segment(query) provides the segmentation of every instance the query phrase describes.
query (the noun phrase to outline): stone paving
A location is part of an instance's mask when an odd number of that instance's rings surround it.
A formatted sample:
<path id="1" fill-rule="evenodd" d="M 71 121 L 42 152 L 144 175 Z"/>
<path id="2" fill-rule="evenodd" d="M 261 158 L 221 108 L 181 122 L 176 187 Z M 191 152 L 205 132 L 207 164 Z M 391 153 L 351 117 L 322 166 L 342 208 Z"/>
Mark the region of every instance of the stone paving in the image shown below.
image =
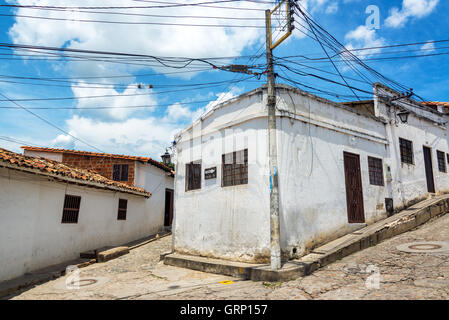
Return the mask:
<path id="1" fill-rule="evenodd" d="M 303 300 L 320 299 L 440 299 L 445 300 L 449 299 L 449 252 L 441 253 L 406 253 L 395 249 L 398 245 L 409 242 L 422 241 L 449 241 L 449 215 L 445 215 L 418 228 L 346 257 L 315 272 L 309 276 L 292 281 L 281 283 L 267 283 L 235 279 L 230 277 L 206 273 L 163 265 L 158 256 L 171 248 L 171 236 L 155 241 L 133 250 L 128 254 L 105 263 L 94 264 L 80 270 L 80 279 L 107 277 L 109 281 L 93 286 L 88 286 L 77 289 L 66 289 L 65 284 L 67 276 L 59 278 L 18 293 L 10 299 L 239 299 L 299 299 Z M 379 276 L 369 272 L 379 270 Z M 375 285 L 379 278 L 379 287 Z"/>

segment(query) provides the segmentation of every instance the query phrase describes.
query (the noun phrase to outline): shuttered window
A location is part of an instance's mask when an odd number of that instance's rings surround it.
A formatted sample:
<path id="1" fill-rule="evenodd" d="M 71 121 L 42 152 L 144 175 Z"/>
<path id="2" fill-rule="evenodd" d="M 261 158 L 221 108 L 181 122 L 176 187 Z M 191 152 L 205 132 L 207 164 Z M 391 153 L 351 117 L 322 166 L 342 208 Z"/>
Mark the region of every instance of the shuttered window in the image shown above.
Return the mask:
<path id="1" fill-rule="evenodd" d="M 222 187 L 230 186 L 239 185 L 248 183 L 248 149 L 238 151 L 222 155 Z"/>
<path id="2" fill-rule="evenodd" d="M 401 162 L 404 163 L 409 164 L 413 164 L 413 149 L 412 142 L 408 140 L 400 138 L 399 139 L 400 148 Z"/>
<path id="3" fill-rule="evenodd" d="M 196 161 L 186 164 L 186 191 L 193 190 L 201 189 L 201 161 Z"/>
<path id="4" fill-rule="evenodd" d="M 437 158 L 439 170 L 441 172 L 445 172 L 448 170 L 446 170 L 445 153 L 437 150 Z"/>
<path id="5" fill-rule="evenodd" d="M 384 186 L 383 172 L 382 159 L 372 157 L 368 157 L 369 176 L 371 185 Z"/>
<path id="6" fill-rule="evenodd" d="M 128 177 L 129 165 L 127 164 L 114 164 L 113 169 L 113 180 L 116 181 L 128 181 Z"/>
<path id="7" fill-rule="evenodd" d="M 63 211 L 62 219 L 61 223 L 75 223 L 75 225 L 78 221 L 81 197 L 80 196 L 66 195 L 65 195 Z"/>
<path id="8" fill-rule="evenodd" d="M 117 220 L 126 220 L 127 208 L 127 199 L 119 199 L 118 212 Z"/>

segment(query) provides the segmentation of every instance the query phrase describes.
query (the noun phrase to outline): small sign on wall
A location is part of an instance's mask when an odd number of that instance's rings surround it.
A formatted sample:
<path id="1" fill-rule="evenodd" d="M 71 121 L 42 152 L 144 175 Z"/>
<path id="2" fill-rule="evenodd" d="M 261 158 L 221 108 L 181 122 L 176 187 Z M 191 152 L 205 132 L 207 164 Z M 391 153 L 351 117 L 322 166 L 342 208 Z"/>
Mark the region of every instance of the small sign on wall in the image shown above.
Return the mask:
<path id="1" fill-rule="evenodd" d="M 216 178 L 217 174 L 216 169 L 216 167 L 213 167 L 205 169 L 205 179 L 212 179 Z"/>

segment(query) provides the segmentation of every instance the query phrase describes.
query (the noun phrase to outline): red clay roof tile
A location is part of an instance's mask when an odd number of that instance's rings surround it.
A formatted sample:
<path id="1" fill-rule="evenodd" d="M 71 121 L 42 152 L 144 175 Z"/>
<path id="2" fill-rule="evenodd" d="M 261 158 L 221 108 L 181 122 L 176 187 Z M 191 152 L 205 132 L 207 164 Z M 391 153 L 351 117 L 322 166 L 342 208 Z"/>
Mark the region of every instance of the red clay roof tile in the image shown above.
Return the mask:
<path id="1" fill-rule="evenodd" d="M 113 190 L 142 195 L 148 197 L 152 194 L 143 189 L 108 179 L 91 170 L 82 169 L 69 166 L 59 162 L 39 157 L 34 157 L 26 156 L 4 149 L 0 148 L 0 167 L 5 165 L 1 163 L 10 163 L 9 167 L 17 170 L 26 171 L 26 169 L 33 169 L 41 171 L 44 176 L 48 173 L 58 176 L 63 180 L 66 178 L 73 178 L 79 181 L 79 183 L 88 185 L 91 182 L 104 186 L 104 188 Z"/>

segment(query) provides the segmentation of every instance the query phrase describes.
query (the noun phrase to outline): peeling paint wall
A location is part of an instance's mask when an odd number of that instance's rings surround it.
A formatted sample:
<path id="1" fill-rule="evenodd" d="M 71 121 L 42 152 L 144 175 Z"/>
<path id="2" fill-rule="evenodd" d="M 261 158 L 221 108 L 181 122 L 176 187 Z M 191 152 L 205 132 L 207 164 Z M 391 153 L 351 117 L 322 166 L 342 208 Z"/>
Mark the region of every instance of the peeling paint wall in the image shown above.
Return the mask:
<path id="1" fill-rule="evenodd" d="M 148 212 L 144 210 L 147 200 L 143 197 L 129 194 L 79 186 L 49 180 L 37 175 L 4 168 L 0 168 L 0 244 L 0 281 L 7 280 L 41 268 L 79 258 L 80 252 L 96 249 L 106 246 L 117 246 L 149 235 L 154 228 Z M 61 224 L 65 194 L 81 196 L 78 224 Z M 128 199 L 126 220 L 117 220 L 119 199 Z"/>
<path id="2" fill-rule="evenodd" d="M 422 157 L 422 144 L 431 146 L 436 189 L 441 193 L 449 189 L 449 173 L 439 173 L 436 159 L 436 149 L 449 153 L 445 127 L 436 126 L 431 122 L 443 119 L 437 114 L 411 115 L 407 125 L 392 123 L 393 115 L 375 98 L 373 115 L 354 110 L 350 106 L 338 104 L 283 85 L 277 87 L 277 125 L 280 205 L 281 247 L 283 255 L 291 258 L 303 255 L 317 246 L 387 217 L 385 199 L 392 198 L 396 209 L 428 196 Z M 270 255 L 269 186 L 266 91 L 248 94 L 211 112 L 178 135 L 175 186 L 175 214 L 174 247 L 177 252 L 251 262 L 268 261 Z M 348 222 L 344 165 L 344 151 L 359 155 L 363 193 L 365 224 L 353 224 Z M 228 152 L 238 151 L 248 147 L 249 165 L 248 186 L 221 187 L 221 155 Z M 186 191 L 185 167 L 188 162 L 202 160 L 202 182 L 200 190 Z M 414 141 L 415 166 L 408 166 L 400 163 L 398 136 Z M 368 156 L 382 159 L 384 186 L 371 185 L 369 179 Z M 217 179 L 204 181 L 204 170 L 210 167 L 217 167 Z M 386 166 L 391 166 L 392 180 L 386 179 Z"/>

